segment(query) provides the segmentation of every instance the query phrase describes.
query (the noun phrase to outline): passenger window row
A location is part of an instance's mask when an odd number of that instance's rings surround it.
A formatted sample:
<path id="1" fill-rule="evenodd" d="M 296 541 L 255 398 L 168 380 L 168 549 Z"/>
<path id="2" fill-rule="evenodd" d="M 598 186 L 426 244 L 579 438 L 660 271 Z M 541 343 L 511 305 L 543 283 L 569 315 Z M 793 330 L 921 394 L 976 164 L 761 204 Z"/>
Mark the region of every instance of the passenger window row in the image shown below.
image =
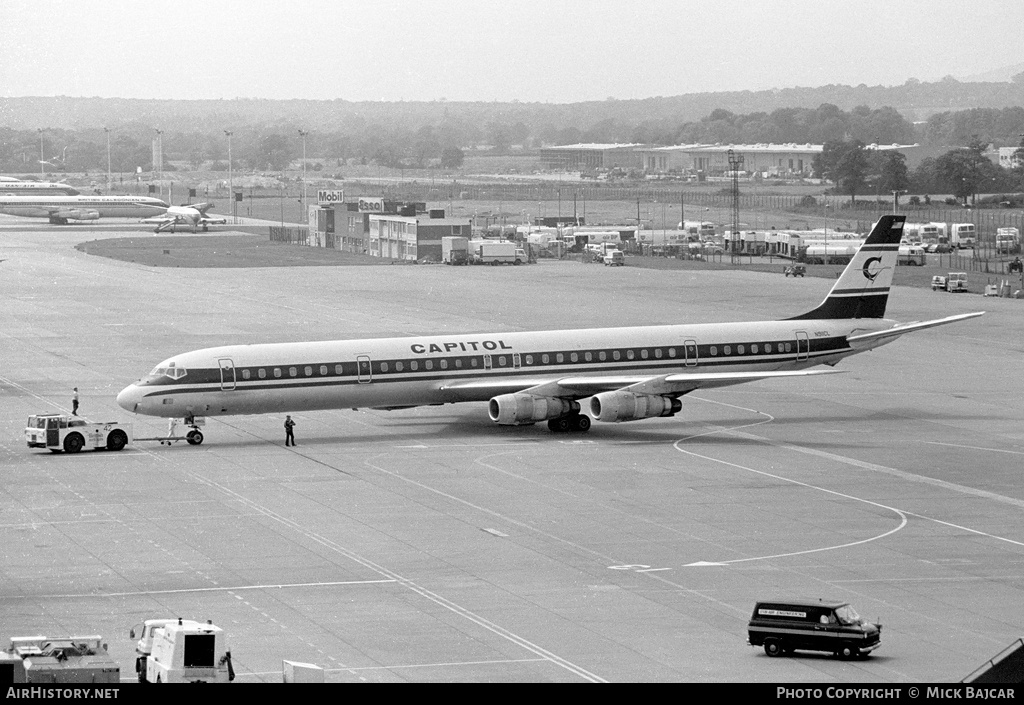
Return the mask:
<path id="1" fill-rule="evenodd" d="M 696 346 L 692 344 L 677 347 L 603 350 L 531 354 L 526 354 L 521 357 L 523 366 L 535 366 L 620 361 L 677 359 L 681 357 L 693 361 L 701 357 L 712 357 L 792 353 L 795 347 L 792 341 L 727 345 Z M 519 367 L 513 355 L 484 355 L 451 358 L 380 361 L 372 363 L 372 373 L 379 374 L 456 369 L 484 369 Z M 356 374 L 355 365 L 351 365 L 347 372 L 344 364 L 338 363 L 333 365 L 245 368 L 240 371 L 242 380 L 275 378 L 273 379 L 306 377 L 351 376 Z M 369 372 L 362 363 L 362 374 Z"/>

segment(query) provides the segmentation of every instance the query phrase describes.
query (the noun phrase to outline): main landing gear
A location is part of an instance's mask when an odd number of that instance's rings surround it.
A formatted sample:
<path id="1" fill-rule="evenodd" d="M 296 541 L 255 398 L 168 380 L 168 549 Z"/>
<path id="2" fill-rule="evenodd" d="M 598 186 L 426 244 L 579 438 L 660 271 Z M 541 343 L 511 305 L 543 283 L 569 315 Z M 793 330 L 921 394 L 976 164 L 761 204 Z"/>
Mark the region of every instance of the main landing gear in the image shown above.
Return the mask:
<path id="1" fill-rule="evenodd" d="M 547 424 L 550 431 L 558 433 L 584 433 L 590 430 L 591 424 L 591 420 L 589 416 L 582 414 L 570 414 L 568 415 L 549 420 Z"/>

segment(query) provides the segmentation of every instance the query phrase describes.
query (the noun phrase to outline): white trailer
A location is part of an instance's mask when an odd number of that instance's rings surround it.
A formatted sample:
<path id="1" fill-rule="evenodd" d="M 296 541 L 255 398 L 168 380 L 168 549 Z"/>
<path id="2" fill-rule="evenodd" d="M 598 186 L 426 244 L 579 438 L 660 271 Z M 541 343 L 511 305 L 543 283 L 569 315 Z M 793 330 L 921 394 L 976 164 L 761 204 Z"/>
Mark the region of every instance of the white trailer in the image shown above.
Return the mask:
<path id="1" fill-rule="evenodd" d="M 516 243 L 484 240 L 476 240 L 471 243 L 473 247 L 473 260 L 475 264 L 488 264 L 493 265 L 506 264 L 521 265 L 526 259 L 525 251 L 516 247 Z"/>
<path id="2" fill-rule="evenodd" d="M 442 248 L 442 260 L 445 264 L 454 265 L 463 265 L 468 264 L 470 259 L 469 248 L 469 239 L 465 237 L 455 236 L 447 236 L 441 238 Z"/>

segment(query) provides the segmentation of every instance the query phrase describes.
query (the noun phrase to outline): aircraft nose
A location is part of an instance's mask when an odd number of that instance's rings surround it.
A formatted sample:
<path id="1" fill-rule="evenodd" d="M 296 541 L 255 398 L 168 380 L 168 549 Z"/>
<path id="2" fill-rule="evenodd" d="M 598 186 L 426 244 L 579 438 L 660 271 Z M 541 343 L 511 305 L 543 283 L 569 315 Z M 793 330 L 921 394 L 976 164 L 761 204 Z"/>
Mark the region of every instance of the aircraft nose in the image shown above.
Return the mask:
<path id="1" fill-rule="evenodd" d="M 135 413 L 141 398 L 141 392 L 137 386 L 133 384 L 125 388 L 117 395 L 116 400 L 117 404 L 126 410 Z"/>

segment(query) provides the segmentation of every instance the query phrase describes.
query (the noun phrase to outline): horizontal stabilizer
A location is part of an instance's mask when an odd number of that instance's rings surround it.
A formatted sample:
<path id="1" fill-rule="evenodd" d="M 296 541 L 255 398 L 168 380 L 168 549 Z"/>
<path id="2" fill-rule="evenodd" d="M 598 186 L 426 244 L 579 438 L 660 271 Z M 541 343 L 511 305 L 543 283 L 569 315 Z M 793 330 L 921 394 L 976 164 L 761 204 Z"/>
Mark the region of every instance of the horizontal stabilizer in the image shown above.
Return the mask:
<path id="1" fill-rule="evenodd" d="M 851 336 L 847 340 L 850 346 L 856 350 L 870 348 L 889 342 L 904 334 L 981 316 L 984 312 L 972 312 L 929 321 L 901 324 L 885 330 Z"/>

